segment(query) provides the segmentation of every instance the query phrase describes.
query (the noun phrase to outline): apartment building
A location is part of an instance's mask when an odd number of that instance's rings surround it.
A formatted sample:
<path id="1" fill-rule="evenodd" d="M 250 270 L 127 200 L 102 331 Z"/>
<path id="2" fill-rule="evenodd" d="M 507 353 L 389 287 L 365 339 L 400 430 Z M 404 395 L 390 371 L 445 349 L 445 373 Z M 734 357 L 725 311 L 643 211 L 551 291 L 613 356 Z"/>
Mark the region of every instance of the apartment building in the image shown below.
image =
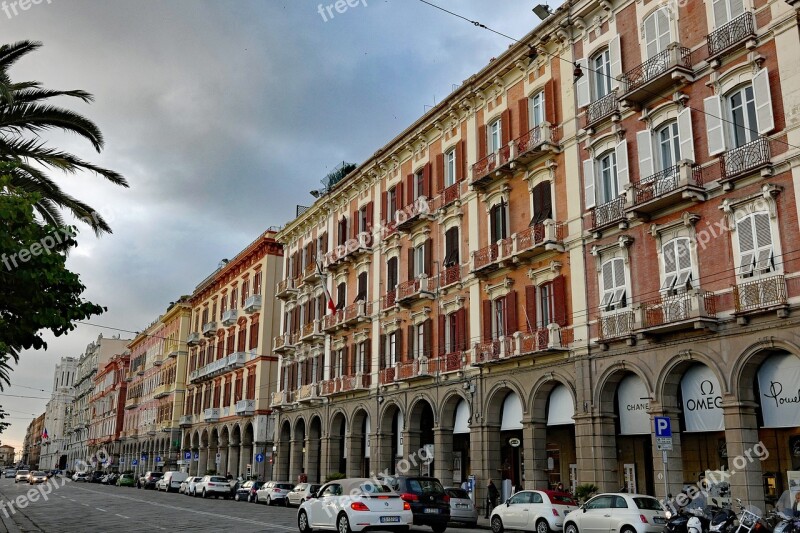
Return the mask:
<path id="1" fill-rule="evenodd" d="M 67 465 L 66 446 L 67 441 L 65 430 L 68 409 L 71 405 L 74 394 L 73 384 L 78 366 L 78 358 L 70 357 L 62 357 L 55 367 L 51 397 L 46 406 L 44 425 L 48 433 L 48 438 L 43 441 L 40 459 L 40 467 L 44 469 L 65 469 Z"/>
<path id="2" fill-rule="evenodd" d="M 191 327 L 185 339 L 188 346 L 187 389 L 183 413 L 179 421 L 182 434 L 180 466 L 193 475 L 209 472 L 237 475 L 257 475 L 263 479 L 270 477 L 274 427 L 269 404 L 271 393 L 276 390 L 278 360 L 273 354 L 270 342 L 280 323 L 279 303 L 275 297 L 275 288 L 282 275 L 282 246 L 275 241 L 275 229 L 268 229 L 232 259 L 222 261 L 218 269 L 197 286 L 189 301 L 191 308 Z"/>
<path id="3" fill-rule="evenodd" d="M 787 471 L 800 468 L 800 422 L 791 391 L 800 390 L 800 351 L 794 314 L 800 292 L 792 246 L 799 230 L 795 182 L 800 176 L 800 93 L 795 58 L 800 49 L 797 6 L 781 0 L 682 2 L 584 0 L 567 3 L 359 166 L 333 175 L 317 201 L 277 234 L 284 247 L 284 276 L 275 289 L 283 304 L 281 330 L 272 343 L 281 360 L 278 388 L 270 403 L 277 410 L 275 478 L 292 479 L 303 469 L 313 481 L 337 471 L 354 477 L 375 472 L 431 473 L 450 485 L 475 475 L 480 503 L 489 477 L 504 490 L 593 483 L 603 490 L 627 489 L 662 496 L 720 467 L 743 473 L 730 479 L 733 495 L 757 504 L 775 500 L 788 486 Z M 672 448 L 661 450 L 652 432 L 656 415 L 672 418 Z"/>
<path id="4" fill-rule="evenodd" d="M 125 353 L 111 358 L 93 377 L 94 389 L 89 401 L 91 416 L 91 422 L 89 428 L 89 454 L 97 468 L 112 470 L 118 470 L 120 466 L 121 446 L 120 438 L 124 419 L 128 375 L 130 359 L 129 353 Z"/>
<path id="5" fill-rule="evenodd" d="M 148 326 L 128 345 L 130 356 L 129 368 L 126 376 L 127 387 L 124 403 L 124 418 L 122 422 L 120 464 L 125 470 L 130 469 L 142 473 L 150 470 L 165 469 L 175 469 L 181 459 L 179 419 L 183 412 L 186 389 L 186 373 L 188 354 L 185 339 L 189 332 L 191 309 L 188 296 L 183 296 L 176 302 L 170 302 L 167 311 Z"/>
<path id="6" fill-rule="evenodd" d="M 28 426 L 23 442 L 23 448 L 22 463 L 33 469 L 38 469 L 40 464 L 41 449 L 43 438 L 44 422 L 45 414 L 43 413 L 32 420 Z"/>

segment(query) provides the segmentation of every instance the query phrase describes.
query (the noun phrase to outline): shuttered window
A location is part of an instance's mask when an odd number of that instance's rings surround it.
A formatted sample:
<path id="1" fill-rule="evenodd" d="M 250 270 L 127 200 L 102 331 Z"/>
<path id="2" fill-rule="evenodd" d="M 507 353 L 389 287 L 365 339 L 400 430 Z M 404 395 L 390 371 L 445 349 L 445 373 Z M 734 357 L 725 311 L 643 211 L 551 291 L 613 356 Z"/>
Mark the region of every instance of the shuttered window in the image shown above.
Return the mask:
<path id="1" fill-rule="evenodd" d="M 529 113 L 530 127 L 531 129 L 542 124 L 545 120 L 545 101 L 544 92 L 542 90 L 530 97 L 529 106 Z"/>
<path id="2" fill-rule="evenodd" d="M 680 147 L 680 140 L 677 121 L 671 121 L 658 129 L 656 135 L 658 146 L 659 159 L 661 165 L 660 169 L 665 170 L 676 165 L 681 158 Z"/>
<path id="3" fill-rule="evenodd" d="M 488 127 L 488 139 L 487 137 L 489 154 L 497 152 L 501 148 L 501 144 L 502 128 L 501 120 L 498 119 L 490 124 Z"/>
<path id="4" fill-rule="evenodd" d="M 667 8 L 661 8 L 656 11 L 647 17 L 644 22 L 644 38 L 646 45 L 647 58 L 652 58 L 667 48 L 672 41 L 671 35 L 669 18 Z M 660 64 L 657 68 L 663 68 Z"/>
<path id="5" fill-rule="evenodd" d="M 662 291 L 677 292 L 692 288 L 692 262 L 688 238 L 675 238 L 665 243 L 662 247 L 662 256 L 664 276 L 661 288 Z"/>
<path id="6" fill-rule="evenodd" d="M 395 291 L 398 283 L 398 257 L 393 257 L 387 261 L 387 291 Z"/>
<path id="7" fill-rule="evenodd" d="M 460 259 L 459 256 L 459 234 L 457 226 L 445 231 L 445 255 L 444 266 L 447 268 L 459 264 Z"/>
<path id="8" fill-rule="evenodd" d="M 611 92 L 612 86 L 611 64 L 609 49 L 606 48 L 592 57 L 590 63 L 590 67 L 592 71 L 590 74 L 593 80 L 592 87 L 594 93 L 593 100 L 598 100 Z"/>
<path id="9" fill-rule="evenodd" d="M 456 183 L 456 150 L 452 149 L 444 154 L 444 186 L 448 187 Z"/>
<path id="10" fill-rule="evenodd" d="M 602 311 L 608 311 L 627 307 L 627 290 L 626 275 L 623 258 L 614 258 L 603 263 L 601 267 L 601 294 L 602 294 L 600 306 Z"/>
<path id="11" fill-rule="evenodd" d="M 748 277 L 769 272 L 775 269 L 773 240 L 769 214 L 765 212 L 756 212 L 745 216 L 737 221 L 737 229 L 739 249 L 739 272 L 742 277 Z"/>
<path id="12" fill-rule="evenodd" d="M 727 95 L 727 102 L 729 114 L 730 138 L 733 148 L 739 147 L 755 140 L 758 136 L 758 125 L 756 115 L 756 106 L 753 88 L 750 84 L 735 90 Z"/>
<path id="13" fill-rule="evenodd" d="M 609 202 L 617 197 L 619 193 L 619 185 L 617 171 L 617 161 L 615 151 L 610 151 L 600 156 L 597 162 L 598 185 L 599 203 L 602 204 Z"/>
<path id="14" fill-rule="evenodd" d="M 358 292 L 355 299 L 355 302 L 362 301 L 366 301 L 367 297 L 367 285 L 368 277 L 367 272 L 363 272 L 358 275 Z"/>
<path id="15" fill-rule="evenodd" d="M 490 237 L 493 244 L 507 237 L 507 205 L 504 199 L 498 204 L 494 205 L 490 210 Z"/>
<path id="16" fill-rule="evenodd" d="M 743 0 L 713 0 L 714 21 L 717 29 L 744 13 L 744 5 Z"/>
<path id="17" fill-rule="evenodd" d="M 532 189 L 533 211 L 533 216 L 531 221 L 531 225 L 539 224 L 548 219 L 553 219 L 551 188 L 551 184 L 548 180 L 537 185 Z"/>

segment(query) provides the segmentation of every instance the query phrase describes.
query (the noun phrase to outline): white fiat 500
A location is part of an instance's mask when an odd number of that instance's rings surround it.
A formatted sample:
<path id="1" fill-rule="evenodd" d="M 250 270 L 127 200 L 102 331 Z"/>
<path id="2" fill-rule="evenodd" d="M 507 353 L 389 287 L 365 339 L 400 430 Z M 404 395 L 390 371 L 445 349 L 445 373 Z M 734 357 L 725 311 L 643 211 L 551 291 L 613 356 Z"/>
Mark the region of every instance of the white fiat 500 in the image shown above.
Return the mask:
<path id="1" fill-rule="evenodd" d="M 564 520 L 564 533 L 595 533 L 612 531 L 638 533 L 664 533 L 666 525 L 666 512 L 661 503 L 654 497 L 645 495 L 622 493 L 607 493 L 595 496 L 578 509 L 569 513 Z"/>
<path id="2" fill-rule="evenodd" d="M 308 533 L 314 530 L 330 530 L 344 532 L 358 532 L 367 529 L 373 531 L 377 530 L 407 532 L 414 519 L 410 505 L 386 485 L 367 478 L 353 478 L 333 481 L 322 486 L 315 497 L 311 497 L 301 503 L 298 512 L 298 527 L 301 533 Z"/>
<path id="3" fill-rule="evenodd" d="M 565 515 L 578 508 L 578 504 L 570 494 L 562 492 L 550 491 L 523 490 L 510 497 L 505 503 L 494 508 L 490 521 L 492 529 L 495 533 L 499 533 L 505 530 L 535 531 L 539 533 L 561 532 L 563 528 Z"/>

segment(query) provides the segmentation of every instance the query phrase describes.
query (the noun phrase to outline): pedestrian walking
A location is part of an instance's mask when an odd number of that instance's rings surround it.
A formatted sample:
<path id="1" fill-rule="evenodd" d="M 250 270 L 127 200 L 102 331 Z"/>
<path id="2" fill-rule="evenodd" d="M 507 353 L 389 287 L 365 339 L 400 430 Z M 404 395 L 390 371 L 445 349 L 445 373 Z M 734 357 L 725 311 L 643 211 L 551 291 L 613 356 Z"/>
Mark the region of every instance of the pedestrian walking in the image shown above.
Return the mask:
<path id="1" fill-rule="evenodd" d="M 486 513 L 485 518 L 488 519 L 492 510 L 497 505 L 499 494 L 498 490 L 491 479 L 489 479 L 488 487 Z"/>

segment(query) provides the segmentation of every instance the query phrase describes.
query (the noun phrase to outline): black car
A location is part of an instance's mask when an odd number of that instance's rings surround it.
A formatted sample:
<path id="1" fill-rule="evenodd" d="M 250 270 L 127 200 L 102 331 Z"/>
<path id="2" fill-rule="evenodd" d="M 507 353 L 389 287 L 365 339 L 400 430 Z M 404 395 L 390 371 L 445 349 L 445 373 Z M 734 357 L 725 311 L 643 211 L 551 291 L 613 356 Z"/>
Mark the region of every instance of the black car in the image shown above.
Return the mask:
<path id="1" fill-rule="evenodd" d="M 399 476 L 381 476 L 380 478 L 386 483 L 406 501 L 410 504 L 413 515 L 413 525 L 430 525 L 435 533 L 441 533 L 446 530 L 450 516 L 450 499 L 438 479 L 431 477 L 397 475 Z"/>
<path id="2" fill-rule="evenodd" d="M 256 491 L 263 485 L 263 481 L 246 481 L 237 488 L 234 498 L 237 501 L 242 501 L 253 502 L 255 499 Z"/>
<path id="3" fill-rule="evenodd" d="M 141 476 L 137 482 L 137 488 L 142 489 L 151 489 L 155 488 L 156 482 L 163 476 L 162 472 L 147 471 L 143 476 Z"/>
<path id="4" fill-rule="evenodd" d="M 102 478 L 106 475 L 104 472 L 100 471 L 95 471 L 90 474 L 90 475 L 87 481 L 91 483 L 101 483 Z"/>

